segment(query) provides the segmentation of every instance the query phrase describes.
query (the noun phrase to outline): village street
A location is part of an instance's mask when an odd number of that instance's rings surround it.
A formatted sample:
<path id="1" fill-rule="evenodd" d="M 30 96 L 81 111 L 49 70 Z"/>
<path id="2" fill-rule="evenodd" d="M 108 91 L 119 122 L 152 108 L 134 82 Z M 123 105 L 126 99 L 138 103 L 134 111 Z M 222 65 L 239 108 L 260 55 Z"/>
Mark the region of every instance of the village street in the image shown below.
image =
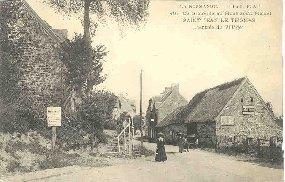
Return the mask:
<path id="1" fill-rule="evenodd" d="M 112 166 L 100 168 L 87 168 L 72 167 L 43 171 L 10 177 L 10 178 L 2 179 L 2 181 L 83 181 L 108 182 L 136 182 L 145 181 L 149 182 L 172 181 L 178 182 L 185 181 L 209 181 L 213 182 L 218 181 L 235 181 L 239 182 L 244 181 L 256 181 L 261 182 L 266 181 L 268 182 L 283 181 L 283 173 L 282 169 L 276 169 L 260 166 L 256 164 L 238 161 L 238 160 L 232 157 L 217 154 L 205 151 L 197 150 L 191 150 L 181 154 L 177 152 L 177 147 L 173 146 L 166 146 L 166 150 L 168 155 L 168 161 L 163 163 L 154 162 L 153 157 L 142 158 L 128 161 Z M 155 144 L 144 143 L 149 148 L 154 148 Z"/>

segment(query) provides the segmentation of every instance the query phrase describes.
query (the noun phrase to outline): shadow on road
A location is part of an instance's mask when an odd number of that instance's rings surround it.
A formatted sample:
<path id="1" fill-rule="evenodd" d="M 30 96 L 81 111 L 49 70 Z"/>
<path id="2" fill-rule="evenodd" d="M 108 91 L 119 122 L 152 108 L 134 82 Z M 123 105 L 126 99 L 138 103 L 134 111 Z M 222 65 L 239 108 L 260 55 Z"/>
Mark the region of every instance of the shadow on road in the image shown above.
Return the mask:
<path id="1" fill-rule="evenodd" d="M 276 162 L 268 161 L 262 161 L 259 159 L 246 159 L 248 160 L 242 159 L 237 159 L 237 161 L 246 162 L 253 164 L 258 166 L 271 168 L 276 169 L 284 169 L 284 165 L 283 163 L 279 163 L 277 164 Z"/>

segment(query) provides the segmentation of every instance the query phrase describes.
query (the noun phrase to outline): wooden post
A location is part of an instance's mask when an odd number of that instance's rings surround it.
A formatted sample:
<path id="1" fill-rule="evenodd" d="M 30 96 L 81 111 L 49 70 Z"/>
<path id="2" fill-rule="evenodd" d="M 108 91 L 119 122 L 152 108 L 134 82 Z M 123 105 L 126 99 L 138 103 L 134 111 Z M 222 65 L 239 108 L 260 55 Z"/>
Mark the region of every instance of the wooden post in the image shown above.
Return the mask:
<path id="1" fill-rule="evenodd" d="M 124 140 L 124 148 L 126 152 L 126 139 L 125 128 L 123 132 Z"/>
<path id="2" fill-rule="evenodd" d="M 129 139 L 128 143 L 129 145 L 128 146 L 129 154 L 130 156 L 132 152 L 131 149 L 131 143 L 132 145 L 131 138 L 131 130 L 130 132 L 131 123 L 129 123 L 129 125 L 128 130 L 129 128 L 128 133 L 128 141 Z"/>
<path id="3" fill-rule="evenodd" d="M 56 130 L 56 126 L 52 126 L 52 149 L 55 149 L 56 145 L 56 141 L 57 135 Z"/>
<path id="4" fill-rule="evenodd" d="M 118 142 L 117 146 L 118 144 L 118 151 L 120 154 L 120 138 L 118 136 L 117 140 Z"/>
<path id="5" fill-rule="evenodd" d="M 143 146 L 143 130 L 142 126 L 143 128 L 142 117 L 142 71 L 141 69 L 140 78 L 140 126 L 141 140 L 141 146 Z"/>
<path id="6" fill-rule="evenodd" d="M 134 136 L 135 132 L 134 131 L 133 118 L 130 118 L 132 125 L 132 139 L 134 139 Z"/>

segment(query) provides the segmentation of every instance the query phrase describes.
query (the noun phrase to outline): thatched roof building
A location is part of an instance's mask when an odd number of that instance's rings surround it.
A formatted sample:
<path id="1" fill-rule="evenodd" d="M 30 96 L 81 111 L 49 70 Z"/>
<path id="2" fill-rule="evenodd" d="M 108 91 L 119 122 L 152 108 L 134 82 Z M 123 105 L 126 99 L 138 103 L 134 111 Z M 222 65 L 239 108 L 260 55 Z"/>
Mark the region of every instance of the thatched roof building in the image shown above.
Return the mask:
<path id="1" fill-rule="evenodd" d="M 178 122 L 203 122 L 213 120 L 217 116 L 233 95 L 240 85 L 246 78 L 241 78 L 230 82 L 228 82 L 209 89 L 207 89 L 195 95 L 187 105 L 178 108 L 163 119 L 163 121 L 158 124 L 157 127 L 162 127 Z"/>
<path id="2" fill-rule="evenodd" d="M 167 117 L 169 113 L 171 113 L 178 108 L 187 104 L 187 100 L 179 93 L 179 85 L 177 84 L 172 84 L 171 87 L 165 87 L 165 90 L 158 96 L 152 97 L 149 101 L 149 105 L 146 114 L 146 120 L 148 128 L 148 135 L 151 139 L 155 139 L 156 137 L 156 133 L 155 129 L 156 125 L 159 125 L 165 117 Z"/>
<path id="3" fill-rule="evenodd" d="M 276 124 L 273 112 L 259 94 L 251 82 L 245 77 L 228 82 L 203 91 L 195 95 L 187 105 L 178 108 L 166 116 L 161 122 L 156 125 L 158 129 L 171 134 L 180 130 L 184 132 L 187 130 L 187 134 L 196 134 L 204 141 L 216 145 L 220 137 L 225 136 L 231 137 L 242 136 L 248 138 L 257 138 L 268 139 L 272 137 L 277 137 L 281 138 L 282 134 L 282 129 Z"/>

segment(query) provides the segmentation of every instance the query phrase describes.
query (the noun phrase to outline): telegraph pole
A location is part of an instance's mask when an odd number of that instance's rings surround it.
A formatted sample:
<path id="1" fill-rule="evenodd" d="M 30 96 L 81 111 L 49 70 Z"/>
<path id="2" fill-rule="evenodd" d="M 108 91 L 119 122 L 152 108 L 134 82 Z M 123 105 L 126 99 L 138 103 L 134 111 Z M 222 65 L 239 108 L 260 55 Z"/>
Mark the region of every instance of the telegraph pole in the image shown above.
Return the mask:
<path id="1" fill-rule="evenodd" d="M 140 123 L 141 127 L 140 125 L 141 140 L 141 146 L 143 146 L 143 125 L 142 110 L 142 71 L 141 69 L 140 76 Z"/>

